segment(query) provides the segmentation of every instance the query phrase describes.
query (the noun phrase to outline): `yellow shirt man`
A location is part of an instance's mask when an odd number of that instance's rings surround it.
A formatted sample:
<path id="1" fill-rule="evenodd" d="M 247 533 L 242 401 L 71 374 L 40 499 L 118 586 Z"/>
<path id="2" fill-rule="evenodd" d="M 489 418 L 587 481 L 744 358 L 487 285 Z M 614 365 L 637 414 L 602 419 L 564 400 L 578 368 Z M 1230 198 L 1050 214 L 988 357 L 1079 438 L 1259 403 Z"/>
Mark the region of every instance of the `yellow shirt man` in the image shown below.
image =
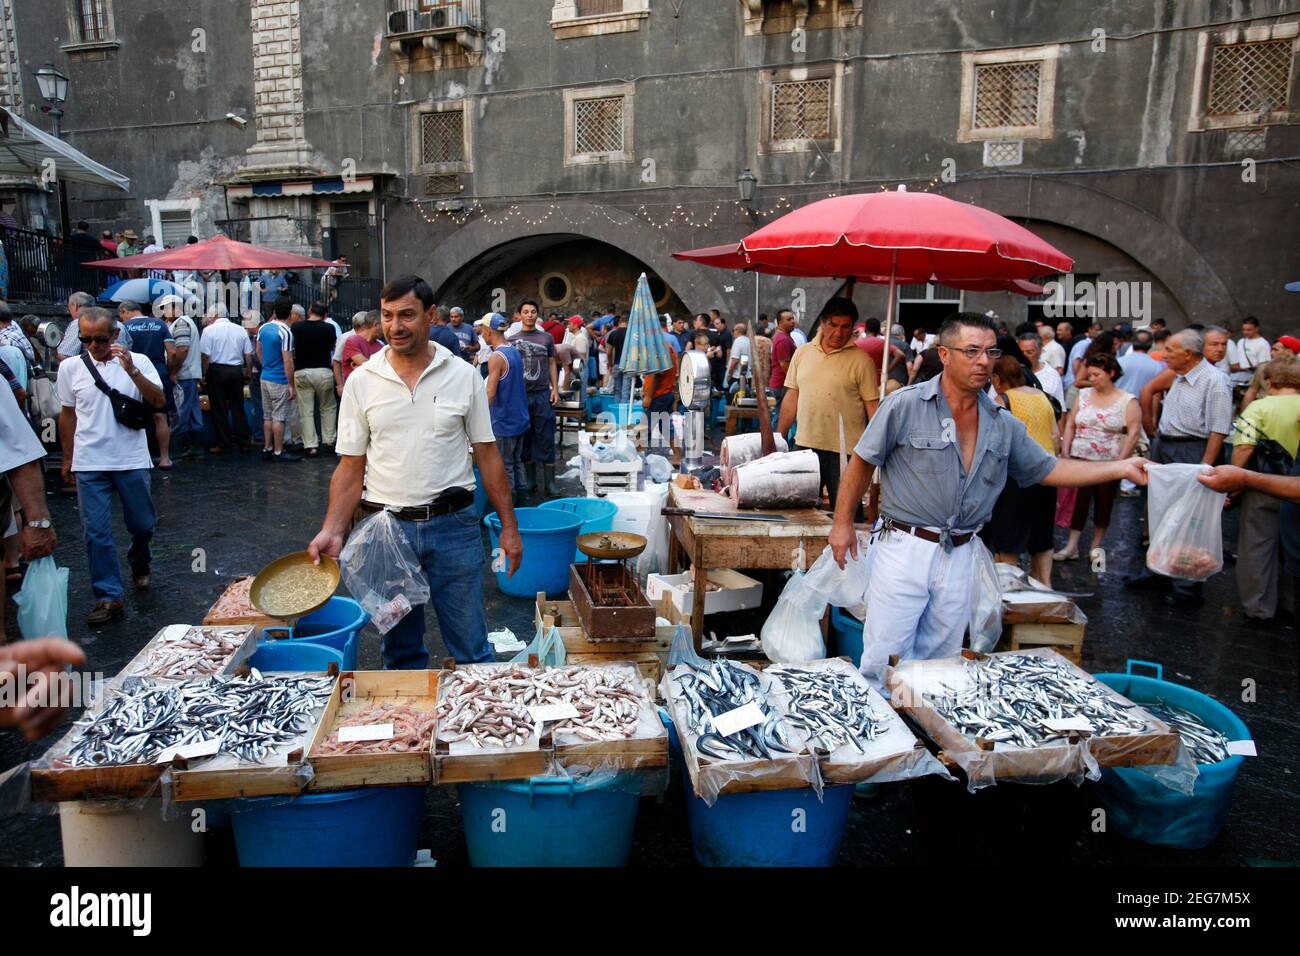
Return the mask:
<path id="1" fill-rule="evenodd" d="M 796 351 L 787 371 L 785 387 L 798 391 L 795 440 L 799 446 L 838 453 L 843 449 L 847 453 L 851 451 L 865 429 L 867 406 L 879 399 L 878 371 L 868 355 L 851 342 L 837 349 L 826 351 L 823 346 L 823 337 L 820 333 L 814 340 Z"/>

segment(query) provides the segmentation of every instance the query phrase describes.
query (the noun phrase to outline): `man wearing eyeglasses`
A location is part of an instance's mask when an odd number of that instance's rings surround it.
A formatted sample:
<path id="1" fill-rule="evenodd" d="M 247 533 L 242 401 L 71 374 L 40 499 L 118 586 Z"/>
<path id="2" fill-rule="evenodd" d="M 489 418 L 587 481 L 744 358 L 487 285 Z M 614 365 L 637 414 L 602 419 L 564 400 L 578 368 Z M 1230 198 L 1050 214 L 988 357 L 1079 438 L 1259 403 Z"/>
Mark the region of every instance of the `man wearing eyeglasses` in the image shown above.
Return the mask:
<path id="1" fill-rule="evenodd" d="M 119 326 L 113 315 L 101 307 L 82 308 L 79 319 L 79 340 L 85 356 L 66 360 L 59 366 L 57 388 L 62 407 L 58 424 L 63 454 L 62 474 L 66 485 L 75 474 L 79 509 L 85 534 L 95 604 L 86 620 L 89 625 L 103 624 L 123 614 L 123 585 L 112 525 L 112 497 L 115 492 L 122 502 L 124 522 L 132 540 L 128 555 L 136 590 L 146 590 L 150 582 L 150 545 L 156 518 L 150 491 L 150 458 L 146 430 L 128 427 L 118 421 L 108 394 L 98 386 L 96 374 L 106 387 L 161 411 L 166 403 L 159 373 L 147 356 L 132 352 L 116 342 Z"/>
<path id="2" fill-rule="evenodd" d="M 879 687 L 888 658 L 927 659 L 957 655 L 970 617 L 975 550 L 970 541 L 987 520 L 1008 476 L 1020 485 L 1083 486 L 1124 478 L 1141 485 L 1146 483 L 1143 459 L 1097 462 L 1055 459 L 1029 436 L 1024 425 L 986 395 L 993 364 L 1000 356 L 994 322 L 980 313 L 959 313 L 944 321 L 939 333 L 939 355 L 945 370 L 927 382 L 901 388 L 883 400 L 859 440 L 843 477 L 830 542 L 834 558 L 843 568 L 846 553 L 858 557 L 853 515 L 877 467 L 880 471 L 879 511 L 884 524 L 871 547 L 862 673 Z"/>

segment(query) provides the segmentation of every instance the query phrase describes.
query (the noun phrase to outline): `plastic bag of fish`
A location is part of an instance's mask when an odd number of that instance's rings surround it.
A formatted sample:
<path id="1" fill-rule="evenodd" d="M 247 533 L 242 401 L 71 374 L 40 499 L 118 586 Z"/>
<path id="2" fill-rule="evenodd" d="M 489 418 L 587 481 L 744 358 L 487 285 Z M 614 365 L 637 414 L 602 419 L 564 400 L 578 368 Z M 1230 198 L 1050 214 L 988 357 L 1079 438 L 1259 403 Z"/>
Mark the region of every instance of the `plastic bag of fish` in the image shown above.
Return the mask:
<path id="1" fill-rule="evenodd" d="M 312 731 L 333 689 L 333 677 L 276 675 L 264 677 L 255 670 L 247 676 L 229 677 L 218 676 L 169 683 L 145 678 L 130 678 L 105 699 L 101 707 L 78 720 L 66 752 L 55 755 L 53 766 L 78 767 L 152 763 L 177 748 L 216 742 L 214 754 L 254 763 L 266 763 L 274 756 L 288 752 Z"/>

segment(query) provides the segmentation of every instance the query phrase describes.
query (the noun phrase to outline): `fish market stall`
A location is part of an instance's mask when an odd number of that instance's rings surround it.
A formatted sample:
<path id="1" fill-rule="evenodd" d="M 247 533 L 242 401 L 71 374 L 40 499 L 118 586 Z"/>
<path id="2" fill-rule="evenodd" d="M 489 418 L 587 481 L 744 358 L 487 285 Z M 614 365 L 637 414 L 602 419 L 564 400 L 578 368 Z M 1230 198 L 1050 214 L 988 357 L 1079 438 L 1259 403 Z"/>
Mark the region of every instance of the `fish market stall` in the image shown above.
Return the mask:
<path id="1" fill-rule="evenodd" d="M 589 639 L 573 602 L 565 600 L 548 600 L 544 592 L 538 592 L 534 612 L 534 624 L 537 635 L 545 635 L 553 626 L 557 629 L 565 648 L 565 662 L 571 664 L 591 664 L 596 665 L 622 662 L 631 663 L 654 688 L 658 687 L 675 631 L 675 626 L 656 624 L 652 636 L 615 641 Z"/>
<path id="2" fill-rule="evenodd" d="M 1095 779 L 1102 767 L 1173 764 L 1179 757 L 1179 739 L 1169 726 L 1048 647 L 983 655 L 967 651 L 957 658 L 901 661 L 885 673 L 892 703 L 916 721 L 941 749 L 945 760 L 965 771 L 971 791 L 1001 782 L 1047 783 L 1067 779 L 1079 784 L 1086 777 Z"/>
<path id="3" fill-rule="evenodd" d="M 818 555 L 825 549 L 832 522 L 832 515 L 812 507 L 763 510 L 739 509 L 731 496 L 700 489 L 688 489 L 670 485 L 665 512 L 671 531 L 668 560 L 670 573 L 679 572 L 684 556 L 694 575 L 694 594 L 705 595 L 709 588 L 708 571 L 712 569 L 790 569 L 802 545 L 805 554 Z M 696 599 L 691 607 L 690 624 L 698 652 L 704 631 L 705 601 Z"/>
<path id="4" fill-rule="evenodd" d="M 320 721 L 325 729 L 308 755 L 313 771 L 309 791 L 329 791 L 359 787 L 428 784 L 432 778 L 438 684 L 442 671 L 424 670 L 342 672 Z"/>

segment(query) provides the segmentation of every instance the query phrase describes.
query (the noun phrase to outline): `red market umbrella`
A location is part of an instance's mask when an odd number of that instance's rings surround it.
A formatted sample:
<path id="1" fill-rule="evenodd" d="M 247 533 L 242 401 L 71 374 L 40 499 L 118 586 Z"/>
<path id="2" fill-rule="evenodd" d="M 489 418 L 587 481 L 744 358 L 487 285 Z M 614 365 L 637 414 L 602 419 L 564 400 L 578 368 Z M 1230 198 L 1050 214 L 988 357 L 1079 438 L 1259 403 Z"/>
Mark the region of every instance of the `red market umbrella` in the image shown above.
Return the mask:
<path id="1" fill-rule="evenodd" d="M 789 276 L 842 278 L 890 285 L 883 335 L 888 342 L 899 284 L 934 282 L 971 291 L 1005 290 L 1030 295 L 1042 290 L 1025 280 L 1041 275 L 1071 271 L 1073 260 L 1025 228 L 993 212 L 934 193 L 911 193 L 901 186 L 896 190 L 833 197 L 806 205 L 757 230 L 733 246 L 717 246 L 673 254 L 676 258 L 721 268 L 742 269 Z M 886 368 L 882 366 L 880 389 L 885 390 Z"/>
<path id="2" fill-rule="evenodd" d="M 329 268 L 333 263 L 271 248 L 240 242 L 220 234 L 206 240 L 155 253 L 93 261 L 84 264 L 89 267 L 115 269 L 217 270 L 282 269 Z"/>

